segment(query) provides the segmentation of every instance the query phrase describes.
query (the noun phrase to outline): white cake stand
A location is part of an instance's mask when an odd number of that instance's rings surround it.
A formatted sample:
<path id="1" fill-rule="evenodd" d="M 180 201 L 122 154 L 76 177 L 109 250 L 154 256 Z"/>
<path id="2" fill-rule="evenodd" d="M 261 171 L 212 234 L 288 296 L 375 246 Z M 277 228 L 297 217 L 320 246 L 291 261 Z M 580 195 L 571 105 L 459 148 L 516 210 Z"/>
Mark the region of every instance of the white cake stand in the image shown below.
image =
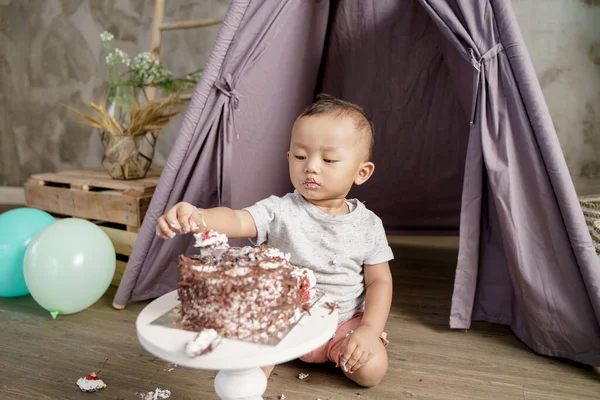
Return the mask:
<path id="1" fill-rule="evenodd" d="M 260 367 L 282 363 L 292 360 L 318 348 L 332 338 L 337 326 L 337 310 L 333 312 L 322 304 L 326 301 L 322 297 L 310 311 L 311 315 L 305 314 L 292 330 L 275 346 L 254 344 L 235 340 L 225 339 L 210 353 L 192 358 L 185 353 L 185 345 L 197 335 L 193 332 L 149 324 L 179 304 L 176 291 L 172 291 L 155 300 L 143 309 L 137 318 L 136 325 L 139 341 L 146 350 L 157 357 L 180 366 L 208 370 L 219 370 L 214 385 L 216 394 L 223 400 L 261 400 L 267 386 L 267 380 Z"/>

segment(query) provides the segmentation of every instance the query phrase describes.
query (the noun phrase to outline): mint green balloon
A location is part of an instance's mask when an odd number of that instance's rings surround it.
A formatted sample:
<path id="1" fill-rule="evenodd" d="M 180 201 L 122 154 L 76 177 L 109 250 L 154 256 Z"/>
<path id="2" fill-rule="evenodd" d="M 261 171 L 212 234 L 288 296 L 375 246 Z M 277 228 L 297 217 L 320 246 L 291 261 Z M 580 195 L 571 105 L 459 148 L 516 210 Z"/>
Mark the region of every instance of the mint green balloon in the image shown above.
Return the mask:
<path id="1" fill-rule="evenodd" d="M 54 222 L 43 229 L 33 238 L 26 251 L 24 261 L 24 275 L 26 284 L 34 300 L 55 318 L 57 314 L 72 314 L 83 310 L 95 303 L 106 291 L 114 276 L 116 265 L 116 256 L 114 246 L 104 231 L 91 222 L 76 218 L 69 218 Z"/>
<path id="2" fill-rule="evenodd" d="M 48 212 L 33 208 L 18 208 L 0 214 L 0 297 L 15 297 L 30 294 L 25 282 L 23 269 L 24 257 L 27 247 L 36 234 L 46 226 L 54 222 L 55 219 Z"/>

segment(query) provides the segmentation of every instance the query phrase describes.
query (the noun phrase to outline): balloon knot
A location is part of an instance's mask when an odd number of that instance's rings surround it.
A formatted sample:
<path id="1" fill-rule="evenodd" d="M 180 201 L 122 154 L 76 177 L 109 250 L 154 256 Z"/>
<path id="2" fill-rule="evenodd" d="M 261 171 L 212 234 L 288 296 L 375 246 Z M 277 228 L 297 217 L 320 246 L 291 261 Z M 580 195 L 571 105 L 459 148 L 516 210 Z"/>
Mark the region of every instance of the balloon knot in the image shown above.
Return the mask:
<path id="1" fill-rule="evenodd" d="M 53 319 L 56 319 L 57 315 L 61 312 L 57 311 L 51 311 L 50 313 Z"/>

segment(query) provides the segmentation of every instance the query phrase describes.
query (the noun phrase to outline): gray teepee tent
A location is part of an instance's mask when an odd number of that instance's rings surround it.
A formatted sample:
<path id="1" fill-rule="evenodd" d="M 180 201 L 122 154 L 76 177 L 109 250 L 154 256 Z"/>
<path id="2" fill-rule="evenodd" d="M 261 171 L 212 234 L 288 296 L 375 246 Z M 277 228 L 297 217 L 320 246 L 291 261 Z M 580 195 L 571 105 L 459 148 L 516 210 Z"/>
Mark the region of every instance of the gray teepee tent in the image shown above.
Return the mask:
<path id="1" fill-rule="evenodd" d="M 468 328 L 474 319 L 510 325 L 519 338 L 540 354 L 563 357 L 600 366 L 600 267 L 544 100 L 508 0 L 233 0 L 195 93 L 145 219 L 131 259 L 114 301 L 118 304 L 160 296 L 176 287 L 177 254 L 192 251 L 190 234 L 164 242 L 153 235 L 157 217 L 181 199 L 205 207 L 221 204 L 240 208 L 272 194 L 282 195 L 290 190 L 285 154 L 294 117 L 322 90 L 364 106 L 375 119 L 377 174 L 354 194 L 380 215 L 389 231 L 460 232 L 460 246 L 450 320 L 451 328 Z"/>

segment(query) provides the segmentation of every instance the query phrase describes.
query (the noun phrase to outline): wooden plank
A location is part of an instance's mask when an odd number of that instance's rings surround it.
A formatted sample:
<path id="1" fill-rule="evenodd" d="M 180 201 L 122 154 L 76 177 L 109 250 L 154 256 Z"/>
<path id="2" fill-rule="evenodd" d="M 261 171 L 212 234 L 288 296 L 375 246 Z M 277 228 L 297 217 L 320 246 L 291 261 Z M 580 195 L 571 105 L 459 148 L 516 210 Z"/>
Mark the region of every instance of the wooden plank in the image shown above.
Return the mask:
<path id="1" fill-rule="evenodd" d="M 89 191 L 90 189 L 89 185 L 79 185 L 71 184 L 71 189 L 76 190 L 78 190 Z"/>
<path id="2" fill-rule="evenodd" d="M 109 227 L 99 226 L 108 236 L 113 244 L 115 248 L 115 253 L 123 255 L 130 256 L 131 254 L 138 236 L 138 234 L 134 232 L 130 232 Z"/>
<path id="3" fill-rule="evenodd" d="M 113 286 L 118 287 L 123 276 L 127 265 L 127 263 L 123 261 L 119 260 L 117 260 L 115 273 L 111 282 L 112 287 Z"/>
<path id="4" fill-rule="evenodd" d="M 26 182 L 24 186 L 25 190 L 26 204 L 31 207 L 39 208 L 45 211 L 82 218 L 99 220 L 127 225 L 139 226 L 143 217 L 140 210 L 146 211 L 151 198 L 140 198 L 123 196 L 119 193 L 97 192 L 89 192 L 37 185 Z"/>
<path id="5" fill-rule="evenodd" d="M 149 195 L 151 195 L 155 192 L 156 186 L 151 186 L 144 188 L 133 188 L 122 191 L 123 196 L 137 197 L 141 197 Z"/>
<path id="6" fill-rule="evenodd" d="M 156 186 L 162 170 L 162 166 L 157 168 L 151 168 L 145 178 L 134 180 L 117 180 L 113 179 L 102 169 L 100 170 L 90 169 L 79 171 L 65 171 L 54 173 L 48 173 L 34 174 L 31 178 L 43 181 L 60 183 L 65 184 L 73 184 L 86 185 L 109 189 L 122 190 L 138 190 Z"/>
<path id="7" fill-rule="evenodd" d="M 73 185 L 87 186 L 101 188 L 142 192 L 145 193 L 148 189 L 152 189 L 151 194 L 157 184 L 161 173 L 162 173 L 163 167 L 152 166 L 148 172 L 145 178 L 134 180 L 120 180 L 112 179 L 103 168 L 91 168 L 83 170 L 71 171 L 64 171 L 53 173 L 43 173 L 31 175 L 31 179 L 41 181 Z"/>
<path id="8" fill-rule="evenodd" d="M 568 399 L 581 400 L 598 400 L 600 397 L 600 384 L 595 387 L 588 382 L 584 382 L 580 385 L 570 384 L 565 384 L 564 377 L 559 381 L 553 382 L 541 381 L 538 388 L 531 389 L 526 385 L 524 389 L 524 400 L 564 400 Z"/>
<path id="9" fill-rule="evenodd" d="M 459 239 L 457 236 L 411 236 L 389 235 L 387 237 L 388 241 L 391 246 L 400 246 L 423 247 L 435 248 L 458 249 Z"/>
<path id="10" fill-rule="evenodd" d="M 374 388 L 366 389 L 351 385 L 346 377 L 332 368 L 305 364 L 298 362 L 292 362 L 282 365 L 276 366 L 266 394 L 268 399 L 276 399 L 278 394 L 284 393 L 287 398 L 297 400 L 338 399 L 377 400 L 390 399 L 413 399 L 446 400 L 454 399 L 469 400 L 508 400 L 523 399 L 523 387 L 518 384 L 504 384 L 485 379 L 478 379 L 478 375 L 470 376 L 464 373 L 457 376 L 451 376 L 440 374 L 432 374 L 427 371 L 403 368 L 399 363 L 390 363 L 389 372 L 380 385 Z M 309 378 L 299 382 L 297 376 L 300 371 L 309 373 Z M 397 349 L 390 350 L 391 356 L 396 354 Z"/>
<path id="11" fill-rule="evenodd" d="M 600 388 L 597 369 L 548 357 L 542 357 L 528 350 L 512 333 L 509 327 L 477 322 L 469 332 L 453 332 L 448 327 L 448 322 L 457 252 L 420 247 L 394 248 L 397 258 L 391 262 L 394 285 L 392 309 L 386 329 L 390 342 L 387 348 L 389 363 L 388 373 L 380 385 L 366 389 L 352 383 L 330 364 L 307 364 L 297 360 L 275 367 L 264 396 L 265 400 L 276 400 L 282 392 L 291 400 L 346 400 L 405 400 L 538 399 L 598 399 Z M 171 390 L 171 400 L 218 400 L 213 389 L 216 371 L 198 370 L 173 366 L 146 352 L 136 339 L 136 318 L 148 301 L 130 302 L 124 310 L 116 312 L 111 305 L 117 288 L 111 286 L 100 300 L 82 312 L 54 319 L 29 296 L 14 298 L 0 298 L 0 325 L 8 328 L 0 330 L 0 399 L 139 399 L 139 395 L 159 387 Z M 81 393 L 75 385 L 76 379 L 98 369 L 106 358 L 110 358 L 101 375 L 109 387 L 96 393 Z M 304 381 L 297 378 L 301 371 L 310 374 Z"/>
<path id="12" fill-rule="evenodd" d="M 134 185 L 147 181 L 148 179 L 157 178 L 163 170 L 162 166 L 151 165 L 146 176 L 140 179 L 126 180 L 120 180 L 111 178 L 103 167 L 93 167 L 76 170 L 67 170 L 51 173 L 37 174 L 40 175 L 50 175 L 69 176 L 75 178 L 101 180 L 118 184 L 123 184 L 127 186 Z"/>
<path id="13" fill-rule="evenodd" d="M 140 198 L 138 202 L 138 213 L 139 219 L 136 224 L 128 224 L 131 226 L 141 227 L 142 223 L 143 220 L 148 210 L 150 202 L 151 202 L 152 198 L 152 196 L 148 196 L 146 197 Z"/>

